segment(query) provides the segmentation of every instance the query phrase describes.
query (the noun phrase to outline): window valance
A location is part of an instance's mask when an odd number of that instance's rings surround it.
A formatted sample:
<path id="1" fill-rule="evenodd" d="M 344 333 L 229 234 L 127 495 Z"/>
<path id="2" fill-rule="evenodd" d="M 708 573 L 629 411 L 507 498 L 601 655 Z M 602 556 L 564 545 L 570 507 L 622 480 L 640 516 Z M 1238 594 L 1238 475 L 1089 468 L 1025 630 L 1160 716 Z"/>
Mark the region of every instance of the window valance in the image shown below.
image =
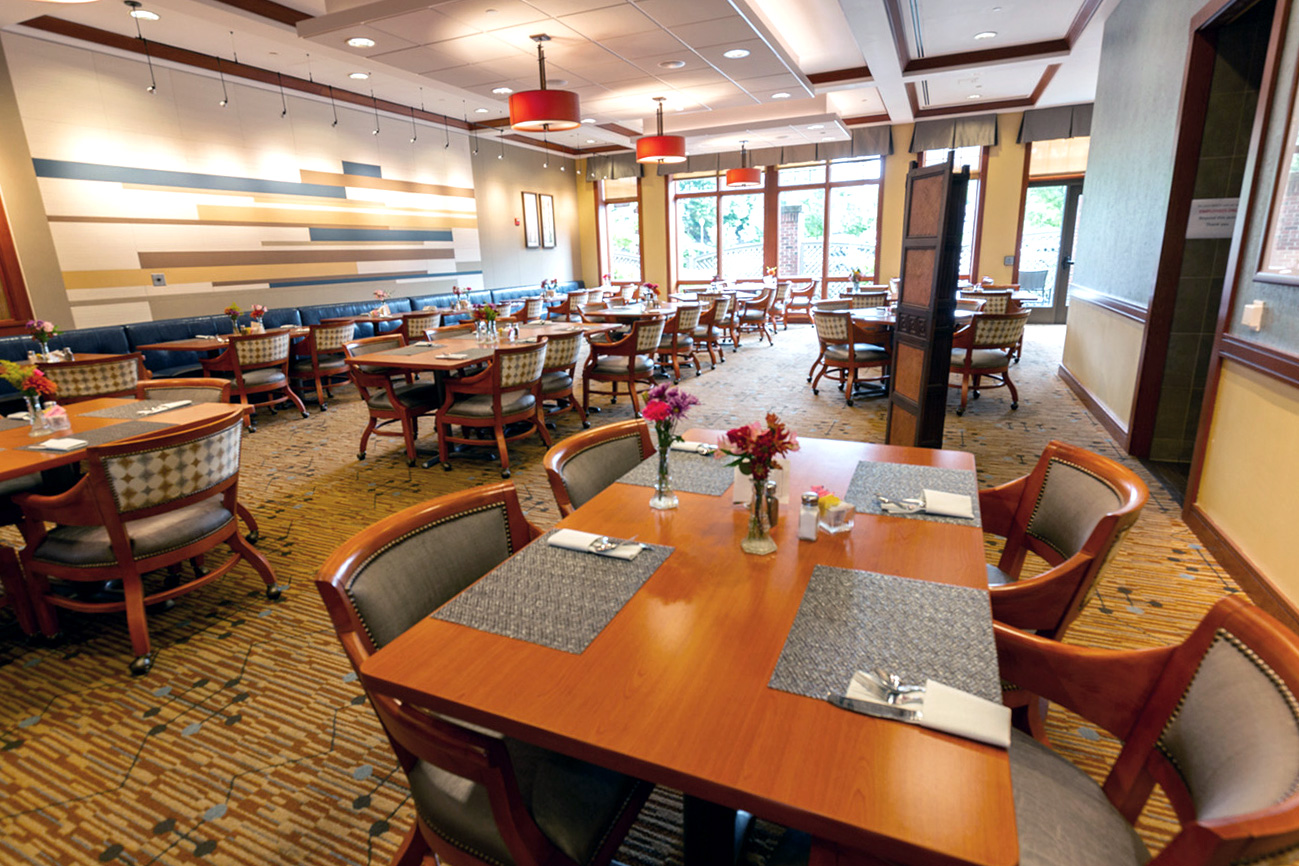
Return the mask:
<path id="1" fill-rule="evenodd" d="M 1093 105 L 1089 104 L 1066 106 L 1024 111 L 1018 137 L 1018 143 L 1089 136 L 1093 109 Z"/>
<path id="2" fill-rule="evenodd" d="M 999 142 L 997 120 L 997 114 L 988 114 L 979 116 L 919 121 L 915 123 L 909 152 L 916 153 L 932 150 L 977 146 L 996 146 Z"/>
<path id="3" fill-rule="evenodd" d="M 606 179 L 618 179 L 642 176 L 641 165 L 637 163 L 634 153 L 619 153 L 605 156 L 592 156 L 587 158 L 586 165 L 586 178 L 588 182 Z"/>
<path id="4" fill-rule="evenodd" d="M 878 126 L 852 129 L 849 140 L 757 149 L 749 151 L 749 161 L 751 166 L 770 166 L 794 164 L 824 160 L 871 156 L 887 156 L 893 153 L 892 131 L 890 126 Z M 688 157 L 684 163 L 658 166 L 659 175 L 729 170 L 740 167 L 740 152 L 732 152 L 704 154 Z"/>

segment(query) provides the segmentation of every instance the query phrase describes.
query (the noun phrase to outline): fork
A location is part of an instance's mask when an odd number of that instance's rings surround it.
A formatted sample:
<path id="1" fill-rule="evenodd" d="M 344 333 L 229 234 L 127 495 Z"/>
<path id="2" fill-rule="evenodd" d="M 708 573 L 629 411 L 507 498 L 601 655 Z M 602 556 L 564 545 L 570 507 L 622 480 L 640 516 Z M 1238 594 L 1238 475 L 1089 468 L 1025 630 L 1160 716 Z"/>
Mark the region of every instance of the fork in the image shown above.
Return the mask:
<path id="1" fill-rule="evenodd" d="M 924 509 L 925 505 L 924 500 L 919 498 L 901 499 L 894 499 L 878 493 L 876 495 L 882 510 L 888 513 L 916 513 Z"/>

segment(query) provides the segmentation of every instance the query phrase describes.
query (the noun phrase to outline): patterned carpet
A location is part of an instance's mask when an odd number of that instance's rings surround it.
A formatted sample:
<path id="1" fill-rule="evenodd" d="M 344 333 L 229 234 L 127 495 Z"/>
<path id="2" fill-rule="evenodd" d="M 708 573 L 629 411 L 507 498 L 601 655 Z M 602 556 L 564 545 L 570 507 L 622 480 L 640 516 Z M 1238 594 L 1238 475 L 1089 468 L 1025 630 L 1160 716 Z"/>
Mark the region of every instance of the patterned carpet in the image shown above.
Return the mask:
<path id="1" fill-rule="evenodd" d="M 0 863 L 261 864 L 367 864 L 388 862 L 411 817 L 405 782 L 335 639 L 311 578 L 335 546 L 379 517 L 439 494 L 498 479 L 493 462 L 463 459 L 451 470 L 407 468 L 397 439 L 373 442 L 368 460 L 356 461 L 355 450 L 366 413 L 353 392 L 344 388 L 326 413 L 263 415 L 258 433 L 245 438 L 241 494 L 262 523 L 261 549 L 268 554 L 286 591 L 277 604 L 266 601 L 256 575 L 247 567 L 149 617 L 156 660 L 148 677 L 129 678 L 130 650 L 124 623 L 113 617 L 63 616 L 66 638 L 56 646 L 25 642 L 7 612 L 0 613 Z M 1013 372 L 1021 390 L 1019 411 L 1011 412 L 1005 391 L 987 391 L 961 419 L 949 412 L 946 445 L 975 453 L 982 486 L 1025 474 L 1046 442 L 1057 437 L 1124 460 L 1151 485 L 1151 501 L 1068 638 L 1075 643 L 1115 647 L 1152 647 L 1179 640 L 1218 597 L 1237 589 L 1179 519 L 1177 502 L 1137 463 L 1126 459 L 1056 377 L 1064 328 L 1030 326 L 1023 361 Z M 804 380 L 815 342 L 809 325 L 780 332 L 774 347 L 747 345 L 715 370 L 683 382 L 702 402 L 689 417 L 694 426 L 731 427 L 775 410 L 804 436 L 882 441 L 884 402 L 864 399 L 849 409 L 832 386 L 814 398 Z M 672 794 L 657 796 L 618 856 L 629 866 L 678 864 L 680 828 Z M 515 481 L 531 521 L 547 527 L 558 517 L 541 465 L 540 440 L 511 447 Z M 1075 719 L 1055 711 L 1049 725 L 1056 747 L 1098 777 L 1118 744 Z M 1170 827 L 1166 811 L 1150 809 L 1140 829 L 1157 846 Z M 758 865 L 776 830 L 764 824 L 757 833 L 747 860 Z M 624 399 L 594 418 L 597 424 L 631 417 Z M 574 415 L 559 420 L 561 436 L 579 429 Z"/>

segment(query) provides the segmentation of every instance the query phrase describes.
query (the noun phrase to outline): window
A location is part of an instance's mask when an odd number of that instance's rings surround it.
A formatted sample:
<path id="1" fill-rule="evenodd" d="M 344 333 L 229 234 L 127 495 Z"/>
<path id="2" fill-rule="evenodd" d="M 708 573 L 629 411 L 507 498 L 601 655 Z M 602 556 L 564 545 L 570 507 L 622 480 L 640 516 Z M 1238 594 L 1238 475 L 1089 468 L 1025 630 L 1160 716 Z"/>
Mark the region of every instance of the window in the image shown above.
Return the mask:
<path id="1" fill-rule="evenodd" d="M 970 180 L 967 193 L 958 278 L 972 281 L 971 275 L 977 266 L 978 248 L 978 236 L 981 225 L 981 177 L 985 163 L 985 148 L 978 146 L 958 148 L 954 149 L 953 169 L 958 172 L 963 166 L 970 166 Z M 922 155 L 922 165 L 928 166 L 946 161 L 953 149 L 926 150 Z"/>
<path id="2" fill-rule="evenodd" d="M 765 189 L 727 191 L 718 174 L 674 177 L 672 182 L 677 281 L 704 282 L 719 274 L 730 280 L 761 278 L 765 267 L 776 266 L 782 278 L 820 279 L 834 296 L 847 284 L 851 270 L 859 268 L 870 282 L 877 273 L 881 164 L 879 157 L 784 166 L 767 170 Z M 774 233 L 768 237 L 766 226 L 774 226 Z"/>
<path id="3" fill-rule="evenodd" d="M 601 242 L 599 246 L 600 274 L 609 274 L 613 283 L 640 283 L 644 280 L 641 250 L 641 232 L 639 190 L 639 180 L 635 178 L 601 180 L 598 189 L 598 200 L 601 204 L 599 221 Z"/>

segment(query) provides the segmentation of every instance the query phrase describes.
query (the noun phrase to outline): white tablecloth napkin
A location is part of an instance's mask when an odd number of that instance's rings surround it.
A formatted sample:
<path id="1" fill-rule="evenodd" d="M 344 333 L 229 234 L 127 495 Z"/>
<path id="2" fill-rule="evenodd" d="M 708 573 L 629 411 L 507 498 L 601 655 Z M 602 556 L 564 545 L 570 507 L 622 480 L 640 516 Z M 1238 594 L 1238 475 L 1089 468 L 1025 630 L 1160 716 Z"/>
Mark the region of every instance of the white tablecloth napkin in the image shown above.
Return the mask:
<path id="1" fill-rule="evenodd" d="M 924 509 L 927 513 L 936 515 L 968 519 L 973 519 L 973 513 L 971 496 L 924 489 L 922 496 L 925 505 Z"/>
<path id="2" fill-rule="evenodd" d="M 1007 749 L 1010 741 L 1011 712 L 1007 707 L 930 679 L 926 681 L 924 694 L 901 702 L 898 706 L 918 711 L 920 717 L 913 722 L 928 728 Z M 854 699 L 879 703 L 879 697 L 852 681 L 845 692 L 846 696 Z"/>
<path id="3" fill-rule="evenodd" d="M 634 559 L 642 551 L 642 546 L 637 542 L 625 543 L 609 550 L 599 551 L 592 549 L 591 545 L 603 536 L 591 533 L 568 529 L 561 529 L 554 532 L 546 541 L 549 545 L 575 551 L 628 560 Z"/>
<path id="4" fill-rule="evenodd" d="M 69 451 L 86 447 L 88 443 L 83 440 L 72 438 L 59 438 L 57 439 L 50 439 L 33 446 L 32 447 L 44 450 L 61 451 Z"/>
<path id="5" fill-rule="evenodd" d="M 670 449 L 676 451 L 683 451 L 706 455 L 711 454 L 716 450 L 717 446 L 705 442 L 689 441 L 678 441 L 671 444 Z"/>
<path id="6" fill-rule="evenodd" d="M 453 360 L 464 360 L 470 357 L 466 354 L 460 353 L 448 353 L 446 354 L 441 354 L 434 356 L 438 359 Z"/>

